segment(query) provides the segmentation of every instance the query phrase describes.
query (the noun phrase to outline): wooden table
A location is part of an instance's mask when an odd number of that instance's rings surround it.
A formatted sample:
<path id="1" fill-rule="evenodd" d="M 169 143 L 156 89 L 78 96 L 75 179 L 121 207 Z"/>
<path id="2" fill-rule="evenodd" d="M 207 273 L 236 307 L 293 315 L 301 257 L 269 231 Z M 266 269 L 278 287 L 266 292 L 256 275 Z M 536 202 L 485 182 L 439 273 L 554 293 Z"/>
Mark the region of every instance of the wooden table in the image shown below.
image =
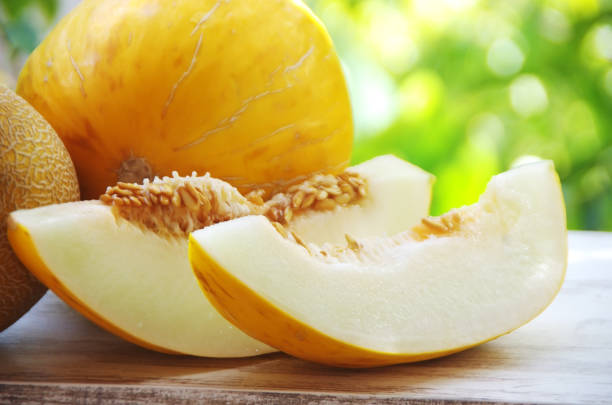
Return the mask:
<path id="1" fill-rule="evenodd" d="M 121 400 L 139 404 L 166 403 L 179 404 L 199 401 L 213 404 L 230 402 L 253 403 L 308 404 L 314 403 L 337 404 L 369 403 L 374 404 L 419 403 L 425 404 L 518 403 L 612 403 L 612 234 L 589 232 L 570 232 L 569 266 L 566 281 L 557 299 L 540 317 L 511 334 L 476 348 L 444 358 L 420 363 L 365 370 L 335 369 L 312 364 L 279 353 L 254 358 L 225 360 L 166 355 L 146 350 L 121 340 L 95 326 L 48 293 L 30 313 L 0 335 L 0 403 L 115 403 Z"/>

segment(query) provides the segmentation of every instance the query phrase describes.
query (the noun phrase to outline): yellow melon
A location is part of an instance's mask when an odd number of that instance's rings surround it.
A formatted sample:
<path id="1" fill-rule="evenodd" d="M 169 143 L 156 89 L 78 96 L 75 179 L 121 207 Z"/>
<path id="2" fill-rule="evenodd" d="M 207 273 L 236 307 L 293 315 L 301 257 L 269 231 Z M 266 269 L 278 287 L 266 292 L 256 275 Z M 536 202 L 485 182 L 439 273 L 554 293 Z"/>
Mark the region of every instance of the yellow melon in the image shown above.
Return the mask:
<path id="1" fill-rule="evenodd" d="M 7 232 L 6 218 L 11 211 L 22 208 L 30 208 L 55 203 L 79 200 L 79 190 L 75 170 L 67 151 L 61 141 L 48 123 L 29 104 L 6 87 L 0 85 L 0 331 L 8 327 L 30 308 L 45 292 L 46 288 L 35 279 L 21 264 L 11 250 L 6 236 Z"/>
<path id="2" fill-rule="evenodd" d="M 300 0 L 184 0 L 180 1 L 158 0 L 85 0 L 60 22 L 29 58 L 18 80 L 17 92 L 32 104 L 51 124 L 65 143 L 74 161 L 84 198 L 97 198 L 108 186 L 119 181 L 140 182 L 143 178 L 168 175 L 175 170 L 182 175 L 207 172 L 236 186 L 242 191 L 263 187 L 270 189 L 300 180 L 311 173 L 320 171 L 339 173 L 348 165 L 352 144 L 352 118 L 347 89 L 339 60 L 324 27 Z"/>

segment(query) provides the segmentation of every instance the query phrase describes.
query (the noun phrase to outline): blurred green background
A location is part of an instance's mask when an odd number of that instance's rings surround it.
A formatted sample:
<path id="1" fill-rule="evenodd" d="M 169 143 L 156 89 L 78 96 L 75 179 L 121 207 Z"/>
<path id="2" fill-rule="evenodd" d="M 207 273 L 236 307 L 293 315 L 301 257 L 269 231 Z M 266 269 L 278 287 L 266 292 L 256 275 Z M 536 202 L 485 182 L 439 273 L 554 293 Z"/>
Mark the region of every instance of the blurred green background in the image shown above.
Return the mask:
<path id="1" fill-rule="evenodd" d="M 385 153 L 394 153 L 437 175 L 432 212 L 438 214 L 453 207 L 474 202 L 491 176 L 533 156 L 554 160 L 562 181 L 570 229 L 612 230 L 612 0 L 514 0 L 510 1 L 460 0 L 306 0 L 326 25 L 335 43 L 345 67 L 353 104 L 356 128 L 354 163 Z M 0 70 L 8 73 L 0 81 L 10 82 L 17 75 L 23 60 L 60 16 L 76 4 L 76 0 L 0 0 L 1 10 Z"/>

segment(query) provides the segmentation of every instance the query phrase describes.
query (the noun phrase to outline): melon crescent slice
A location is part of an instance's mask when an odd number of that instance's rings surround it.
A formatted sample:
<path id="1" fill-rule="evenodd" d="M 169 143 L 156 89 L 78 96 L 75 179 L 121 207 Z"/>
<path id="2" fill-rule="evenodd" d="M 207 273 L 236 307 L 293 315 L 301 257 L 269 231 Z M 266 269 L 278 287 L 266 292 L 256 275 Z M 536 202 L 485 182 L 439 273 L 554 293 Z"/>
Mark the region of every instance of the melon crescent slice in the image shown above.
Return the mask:
<path id="1" fill-rule="evenodd" d="M 563 281 L 566 266 L 567 238 L 564 204 L 557 175 L 551 162 L 545 161 L 516 168 L 494 177 L 477 203 L 454 210 L 440 217 L 423 218 L 421 225 L 392 237 L 358 239 L 348 238 L 345 246 L 315 245 L 283 236 L 262 216 L 249 216 L 218 224 L 192 233 L 190 239 L 190 260 L 203 290 L 210 300 L 225 317 L 253 337 L 290 354 L 312 361 L 343 367 L 367 367 L 423 360 L 457 352 L 506 334 L 537 316 L 553 300 Z"/>
<path id="2" fill-rule="evenodd" d="M 158 351 L 214 357 L 250 356 L 273 351 L 270 347 L 246 335 L 222 317 L 202 294 L 189 264 L 187 237 L 166 237 L 118 216 L 110 207 L 98 201 L 87 201 L 13 212 L 9 218 L 9 239 L 20 260 L 44 283 L 70 305 L 101 326 L 127 340 Z M 343 227 L 352 232 L 367 231 L 382 234 L 401 223 L 409 227 L 429 211 L 431 175 L 393 156 L 383 156 L 349 169 L 365 178 L 371 191 L 357 205 L 339 206 L 333 210 L 334 221 L 329 221 L 327 212 L 309 211 L 297 217 L 296 228 L 318 238 L 328 237 L 330 241 L 344 236 Z M 211 179 L 218 183 L 223 195 L 246 201 L 238 192 L 226 183 Z M 382 200 L 389 197 L 408 201 L 408 205 L 388 203 Z M 318 226 L 320 233 L 313 232 Z"/>

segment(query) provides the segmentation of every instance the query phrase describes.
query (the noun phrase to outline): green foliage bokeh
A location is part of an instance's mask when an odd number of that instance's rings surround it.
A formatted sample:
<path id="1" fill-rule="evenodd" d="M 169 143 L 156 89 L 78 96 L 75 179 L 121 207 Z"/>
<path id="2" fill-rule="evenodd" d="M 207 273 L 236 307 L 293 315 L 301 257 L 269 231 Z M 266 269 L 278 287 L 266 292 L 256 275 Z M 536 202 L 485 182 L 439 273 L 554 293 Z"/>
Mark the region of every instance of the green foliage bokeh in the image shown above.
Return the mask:
<path id="1" fill-rule="evenodd" d="M 353 104 L 356 126 L 354 163 L 385 153 L 394 153 L 437 175 L 432 212 L 437 215 L 453 207 L 475 202 L 492 175 L 508 169 L 514 163 L 536 157 L 554 160 L 562 181 L 570 229 L 612 230 L 612 1 L 584 0 L 526 1 L 428 0 L 309 0 L 309 4 L 328 28 L 346 68 Z"/>
<path id="2" fill-rule="evenodd" d="M 553 160 L 561 177 L 570 229 L 612 230 L 612 0 L 305 0 L 328 28 L 344 64 L 354 110 L 356 133 L 353 164 L 380 154 L 393 153 L 420 166 L 436 175 L 432 212 L 437 215 L 453 207 L 474 202 L 492 175 L 508 169 L 514 163 L 537 157 Z M 27 55 L 42 38 L 57 12 L 59 0 L 0 0 L 0 34 L 7 44 L 5 57 L 17 61 L 19 55 Z M 32 18 L 33 9 L 39 18 Z"/>
<path id="3" fill-rule="evenodd" d="M 24 52 L 31 52 L 36 46 L 40 40 L 40 32 L 45 28 L 43 24 L 33 20 L 31 11 L 35 10 L 39 12 L 49 24 L 58 11 L 58 0 L 0 0 L 0 26 L 2 33 L 7 40 L 8 45 L 13 53 Z"/>

